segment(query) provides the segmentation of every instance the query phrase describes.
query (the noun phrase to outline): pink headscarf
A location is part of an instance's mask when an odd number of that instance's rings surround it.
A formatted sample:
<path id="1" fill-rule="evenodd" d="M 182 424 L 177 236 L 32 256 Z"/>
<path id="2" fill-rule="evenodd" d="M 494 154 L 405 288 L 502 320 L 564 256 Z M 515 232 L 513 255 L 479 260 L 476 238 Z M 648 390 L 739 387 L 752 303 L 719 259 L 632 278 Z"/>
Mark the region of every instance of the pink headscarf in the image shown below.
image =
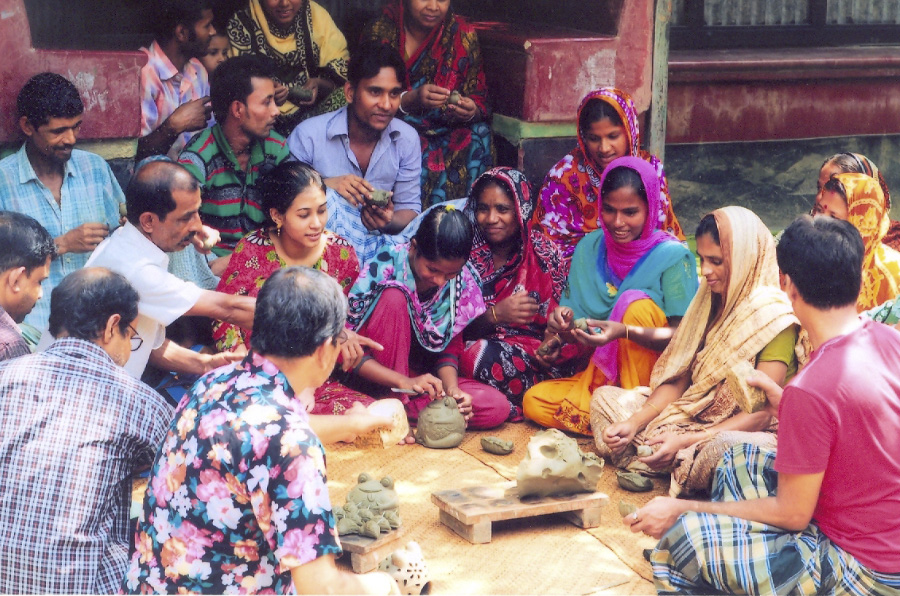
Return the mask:
<path id="1" fill-rule="evenodd" d="M 612 161 L 603 172 L 600 185 L 601 190 L 609 172 L 618 167 L 625 167 L 635 171 L 640 177 L 647 195 L 648 214 L 640 235 L 637 239 L 627 243 L 618 243 L 614 241 L 601 215 L 600 224 L 604 232 L 607 262 L 612 272 L 622 281 L 634 266 L 647 252 L 660 243 L 674 238 L 660 228 L 665 220 L 665 205 L 660 197 L 659 179 L 653 166 L 642 158 L 630 156 L 623 156 Z M 600 200 L 602 205 L 603 196 Z"/>

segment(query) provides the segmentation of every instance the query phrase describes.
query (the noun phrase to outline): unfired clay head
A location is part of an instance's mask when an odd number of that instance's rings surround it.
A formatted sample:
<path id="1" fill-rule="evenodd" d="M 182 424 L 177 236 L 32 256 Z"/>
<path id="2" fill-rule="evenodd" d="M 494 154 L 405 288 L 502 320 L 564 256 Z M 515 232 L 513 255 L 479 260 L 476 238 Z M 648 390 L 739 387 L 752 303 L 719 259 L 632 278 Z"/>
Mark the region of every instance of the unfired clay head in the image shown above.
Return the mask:
<path id="1" fill-rule="evenodd" d="M 416 442 L 430 448 L 452 448 L 461 444 L 465 435 L 466 424 L 463 416 L 459 411 L 456 401 L 453 397 L 447 396 L 443 398 L 431 401 L 419 415 L 418 424 L 416 432 Z"/>
<path id="2" fill-rule="evenodd" d="M 581 492 L 594 492 L 605 462 L 592 453 L 585 454 L 579 448 L 576 441 L 555 428 L 536 433 L 527 444 L 527 454 L 518 467 L 517 476 L 518 497 L 560 495 Z"/>

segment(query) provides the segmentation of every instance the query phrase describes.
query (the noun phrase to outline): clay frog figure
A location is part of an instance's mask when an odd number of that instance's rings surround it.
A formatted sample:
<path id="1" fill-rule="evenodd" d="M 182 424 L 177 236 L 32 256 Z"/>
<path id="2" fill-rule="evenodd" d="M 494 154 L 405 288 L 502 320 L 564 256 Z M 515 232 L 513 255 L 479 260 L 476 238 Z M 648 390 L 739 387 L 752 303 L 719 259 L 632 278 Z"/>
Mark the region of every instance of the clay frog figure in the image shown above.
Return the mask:
<path id="1" fill-rule="evenodd" d="M 454 398 L 446 395 L 444 398 L 431 401 L 420 414 L 416 431 L 416 442 L 430 448 L 440 449 L 456 447 L 462 443 L 465 435 L 466 424 L 463 416 L 460 412 Z"/>
<path id="2" fill-rule="evenodd" d="M 399 512 L 399 499 L 394 488 L 394 481 L 390 476 L 386 476 L 379 481 L 375 479 L 366 473 L 361 473 L 358 478 L 358 484 L 350 492 L 347 497 L 347 502 L 355 505 L 360 510 L 364 509 L 378 515 L 388 511 Z"/>
<path id="3" fill-rule="evenodd" d="M 583 492 L 594 492 L 605 463 L 596 454 L 582 452 L 574 439 L 555 429 L 550 429 L 536 433 L 527 444 L 527 454 L 520 464 L 517 471 L 517 491 L 520 498 L 533 495 L 540 496 L 562 495 Z"/>

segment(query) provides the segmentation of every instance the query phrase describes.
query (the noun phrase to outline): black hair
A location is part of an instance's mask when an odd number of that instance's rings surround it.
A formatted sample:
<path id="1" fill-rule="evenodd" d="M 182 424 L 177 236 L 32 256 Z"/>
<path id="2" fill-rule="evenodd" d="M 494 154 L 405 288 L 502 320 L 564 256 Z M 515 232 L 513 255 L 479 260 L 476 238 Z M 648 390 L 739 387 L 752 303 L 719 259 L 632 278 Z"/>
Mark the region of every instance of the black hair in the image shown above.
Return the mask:
<path id="1" fill-rule="evenodd" d="M 11 211 L 0 211 L 0 244 L 3 248 L 0 252 L 0 273 L 24 266 L 26 274 L 30 275 L 33 270 L 44 265 L 48 256 L 54 258 L 56 254 L 56 248 L 54 240 L 50 233 L 36 220 L 28 215 Z"/>
<path id="2" fill-rule="evenodd" d="M 834 192 L 840 195 L 846 206 L 848 203 L 848 198 L 846 190 L 842 182 L 836 178 L 832 177 L 827 181 L 823 187 L 823 190 L 826 190 Z"/>
<path id="3" fill-rule="evenodd" d="M 48 72 L 33 75 L 25 84 L 20 91 L 17 98 L 17 113 L 20 118 L 24 116 L 35 129 L 49 122 L 50 118 L 74 118 L 84 113 L 84 105 L 77 89 L 73 83 L 59 74 Z"/>
<path id="4" fill-rule="evenodd" d="M 630 188 L 634 190 L 646 204 L 648 202 L 647 193 L 642 179 L 639 173 L 633 169 L 625 166 L 618 166 L 607 172 L 600 190 L 601 199 L 610 193 L 622 188 Z"/>
<path id="5" fill-rule="evenodd" d="M 397 78 L 401 85 L 405 85 L 406 77 L 406 65 L 397 50 L 388 44 L 375 42 L 367 42 L 362 44 L 351 57 L 348 66 L 347 79 L 352 88 L 356 88 L 362 80 L 372 78 L 378 75 L 381 69 L 386 67 L 395 69 Z"/>
<path id="6" fill-rule="evenodd" d="M 413 238 L 416 242 L 417 253 L 430 261 L 435 261 L 441 259 L 461 259 L 468 260 L 472 249 L 474 230 L 468 218 L 460 211 L 446 205 L 437 205 L 427 212 Z"/>
<path id="7" fill-rule="evenodd" d="M 864 245 L 859 231 L 849 222 L 825 216 L 815 216 L 803 215 L 794 220 L 784 232 L 776 248 L 776 253 L 779 270 L 788 276 L 805 302 L 815 308 L 823 310 L 855 304 L 862 284 L 862 264 L 864 253 Z"/>
<path id="8" fill-rule="evenodd" d="M 212 10 L 213 6 L 211 0 L 156 0 L 151 15 L 151 25 L 154 36 L 158 42 L 165 43 L 174 37 L 176 28 L 181 24 L 192 31 L 195 24 L 202 19 L 204 10 Z"/>
<path id="9" fill-rule="evenodd" d="M 246 103 L 247 99 L 253 92 L 252 78 L 274 79 L 275 73 L 275 67 L 273 61 L 268 57 L 250 54 L 231 58 L 219 65 L 210 77 L 210 100 L 214 116 L 219 124 L 224 124 L 231 105 L 235 101 Z"/>
<path id="10" fill-rule="evenodd" d="M 166 158 L 147 161 L 137 169 L 126 189 L 127 220 L 139 228 L 141 214 L 148 212 L 153 213 L 163 222 L 167 215 L 176 209 L 177 205 L 172 195 L 172 190 L 196 191 L 199 187 L 199 182 L 186 168 Z"/>
<path id="11" fill-rule="evenodd" d="M 607 101 L 599 97 L 595 97 L 588 101 L 580 113 L 578 123 L 579 130 L 583 134 L 587 132 L 594 123 L 608 118 L 614 126 L 625 126 L 621 117 L 614 107 Z"/>
<path id="12" fill-rule="evenodd" d="M 517 202 L 512 190 L 502 179 L 489 175 L 483 175 L 477 179 L 471 190 L 471 196 L 475 198 L 476 204 L 479 197 L 485 189 L 492 185 L 499 187 L 507 198 L 515 205 Z"/>
<path id="13" fill-rule="evenodd" d="M 346 321 L 347 302 L 338 283 L 326 273 L 306 267 L 287 267 L 277 271 L 265 281 L 257 297 L 251 342 L 252 349 L 259 354 L 293 358 L 309 356 L 327 340 L 336 343 Z"/>
<path id="14" fill-rule="evenodd" d="M 325 193 L 327 189 L 321 176 L 313 167 L 303 162 L 291 161 L 284 161 L 266 174 L 260 177 L 256 187 L 260 189 L 261 197 L 261 207 L 265 220 L 264 225 L 270 227 L 274 225 L 269 210 L 274 209 L 281 214 L 285 214 L 297 196 L 309 187 L 314 186 Z"/>
<path id="15" fill-rule="evenodd" d="M 844 152 L 833 155 L 825 160 L 820 168 L 820 170 L 829 164 L 834 164 L 840 169 L 841 173 L 858 173 L 869 174 L 865 166 L 857 156 L 849 152 Z"/>
<path id="16" fill-rule="evenodd" d="M 69 274 L 52 291 L 51 296 L 49 322 L 49 332 L 57 337 L 63 332 L 72 337 L 89 341 L 95 340 L 101 336 L 110 317 L 115 314 L 121 315 L 118 327 L 121 334 L 128 333 L 128 327 L 138 316 L 138 293 L 123 276 L 104 268 L 84 268 Z"/>
<path id="17" fill-rule="evenodd" d="M 699 223 L 695 233 L 695 238 L 698 238 L 704 235 L 708 235 L 712 238 L 716 245 L 721 245 L 720 240 L 718 226 L 714 214 L 710 213 L 703 217 Z"/>

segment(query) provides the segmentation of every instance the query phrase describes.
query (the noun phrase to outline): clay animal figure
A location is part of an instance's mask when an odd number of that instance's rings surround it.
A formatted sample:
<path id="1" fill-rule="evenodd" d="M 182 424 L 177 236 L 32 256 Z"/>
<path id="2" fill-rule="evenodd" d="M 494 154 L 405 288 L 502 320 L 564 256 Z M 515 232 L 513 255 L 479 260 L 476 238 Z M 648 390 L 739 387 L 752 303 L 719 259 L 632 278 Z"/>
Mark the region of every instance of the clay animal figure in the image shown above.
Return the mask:
<path id="1" fill-rule="evenodd" d="M 455 398 L 447 396 L 442 399 L 432 400 L 422 411 L 419 416 L 416 432 L 416 442 L 430 448 L 440 449 L 456 447 L 461 444 L 464 438 L 466 425 L 464 417 L 459 411 Z"/>
<path id="2" fill-rule="evenodd" d="M 482 449 L 487 452 L 497 455 L 509 455 L 513 450 L 515 444 L 511 441 L 503 440 L 497 437 L 489 436 L 480 438 Z"/>
<path id="3" fill-rule="evenodd" d="M 638 457 L 647 457 L 652 456 L 654 452 L 653 448 L 648 445 L 641 445 L 636 448 L 636 453 Z"/>
<path id="4" fill-rule="evenodd" d="M 637 506 L 632 503 L 627 502 L 623 500 L 620 500 L 618 506 L 618 510 L 620 514 L 623 518 L 637 511 Z"/>
<path id="5" fill-rule="evenodd" d="M 562 495 L 583 492 L 594 492 L 604 466 L 605 462 L 593 453 L 585 453 L 580 450 L 575 440 L 556 429 L 549 429 L 536 433 L 527 444 L 527 453 L 517 469 L 517 491 L 519 497 Z"/>
<path id="6" fill-rule="evenodd" d="M 448 104 L 453 105 L 458 105 L 460 101 L 462 96 L 458 91 L 454 90 L 450 94 L 448 98 Z"/>
<path id="7" fill-rule="evenodd" d="M 617 480 L 620 487 L 631 492 L 646 492 L 653 489 L 653 482 L 648 478 L 633 472 L 627 472 L 617 471 Z"/>
<path id="8" fill-rule="evenodd" d="M 430 574 L 419 545 L 415 542 L 409 542 L 405 547 L 394 552 L 380 563 L 378 569 L 387 573 L 393 577 L 397 583 L 401 594 L 416 596 L 422 594 L 430 594 L 431 586 Z"/>
<path id="9" fill-rule="evenodd" d="M 355 505 L 359 510 L 367 510 L 374 514 L 380 515 L 387 511 L 399 512 L 399 499 L 394 488 L 394 480 L 389 476 L 383 477 L 380 481 L 375 479 L 367 473 L 361 473 L 358 477 L 358 484 L 347 494 L 347 502 Z"/>

